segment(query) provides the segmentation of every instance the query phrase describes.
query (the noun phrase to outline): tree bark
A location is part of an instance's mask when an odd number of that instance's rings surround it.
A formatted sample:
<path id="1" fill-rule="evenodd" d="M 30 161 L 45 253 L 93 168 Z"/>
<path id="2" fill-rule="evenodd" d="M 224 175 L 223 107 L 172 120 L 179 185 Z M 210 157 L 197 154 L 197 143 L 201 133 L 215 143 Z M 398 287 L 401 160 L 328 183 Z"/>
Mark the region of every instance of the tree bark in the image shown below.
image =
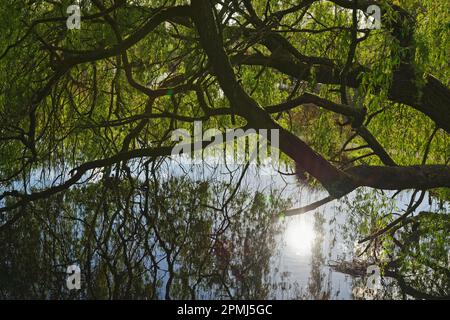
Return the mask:
<path id="1" fill-rule="evenodd" d="M 223 47 L 223 42 L 214 17 L 214 9 L 208 0 L 192 0 L 192 16 L 200 37 L 200 42 L 212 66 L 215 75 L 222 89 L 230 102 L 232 109 L 248 121 L 248 125 L 256 129 L 278 129 L 280 133 L 280 149 L 295 161 L 301 167 L 319 181 L 327 190 L 331 196 L 338 198 L 350 192 L 359 186 L 367 186 L 380 189 L 394 189 L 450 187 L 450 166 L 411 166 L 407 167 L 359 166 L 343 171 L 336 168 L 299 138 L 276 123 L 267 111 L 263 109 L 248 95 L 237 81 L 227 55 Z"/>

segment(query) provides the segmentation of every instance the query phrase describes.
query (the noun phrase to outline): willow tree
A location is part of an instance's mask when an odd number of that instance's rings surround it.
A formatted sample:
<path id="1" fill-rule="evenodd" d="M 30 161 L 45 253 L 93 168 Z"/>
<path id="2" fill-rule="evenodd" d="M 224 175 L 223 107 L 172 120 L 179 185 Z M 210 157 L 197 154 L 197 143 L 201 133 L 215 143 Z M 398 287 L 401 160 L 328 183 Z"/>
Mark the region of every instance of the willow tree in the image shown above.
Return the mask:
<path id="1" fill-rule="evenodd" d="M 170 155 L 173 145 L 169 133 L 178 128 L 190 128 L 194 121 L 201 120 L 207 126 L 221 129 L 238 127 L 280 130 L 280 150 L 296 165 L 297 170 L 329 192 L 328 200 L 342 197 L 361 186 L 379 189 L 399 190 L 408 189 L 425 190 L 450 187 L 449 144 L 450 120 L 450 101 L 448 57 L 448 4 L 445 0 L 423 1 L 308 0 L 291 3 L 283 1 L 219 1 L 205 0 L 179 1 L 137 0 L 81 1 L 81 28 L 68 30 L 67 25 L 69 0 L 58 2 L 42 0 L 20 2 L 7 0 L 0 5 L 1 22 L 0 83 L 0 171 L 3 230 L 21 218 L 23 214 L 9 214 L 12 210 L 63 191 L 82 181 L 92 172 L 102 170 L 107 174 L 113 170 L 126 171 L 128 162 L 134 159 L 154 159 Z M 40 185 L 30 178 L 36 169 L 52 167 L 52 182 Z M 365 13 L 371 4 L 380 9 L 380 28 L 372 28 Z M 448 189 L 436 192 L 448 197 Z"/>

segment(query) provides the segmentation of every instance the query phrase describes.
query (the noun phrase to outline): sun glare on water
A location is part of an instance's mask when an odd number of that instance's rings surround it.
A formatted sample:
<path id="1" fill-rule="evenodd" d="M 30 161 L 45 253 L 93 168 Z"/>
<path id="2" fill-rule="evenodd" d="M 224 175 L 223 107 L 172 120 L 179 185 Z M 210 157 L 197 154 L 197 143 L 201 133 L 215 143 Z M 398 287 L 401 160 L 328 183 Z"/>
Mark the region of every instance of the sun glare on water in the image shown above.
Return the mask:
<path id="1" fill-rule="evenodd" d="M 314 229 L 312 221 L 308 220 L 303 217 L 295 217 L 287 221 L 287 225 L 285 233 L 285 240 L 288 247 L 294 251 L 296 255 L 310 255 L 312 246 L 315 236 Z"/>

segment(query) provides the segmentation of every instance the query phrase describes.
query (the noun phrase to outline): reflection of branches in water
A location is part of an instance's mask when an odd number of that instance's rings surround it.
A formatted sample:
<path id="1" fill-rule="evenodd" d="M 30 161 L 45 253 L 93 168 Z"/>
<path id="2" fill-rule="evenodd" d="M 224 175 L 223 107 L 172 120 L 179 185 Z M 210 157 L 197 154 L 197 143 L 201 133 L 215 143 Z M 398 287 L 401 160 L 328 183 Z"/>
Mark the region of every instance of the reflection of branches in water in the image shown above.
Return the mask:
<path id="1" fill-rule="evenodd" d="M 412 193 L 406 209 L 403 213 L 393 213 L 398 210 L 389 199 L 387 195 L 374 194 L 363 190 L 355 196 L 357 201 L 350 201 L 346 204 L 350 214 L 347 219 L 348 225 L 346 231 L 349 238 L 353 239 L 361 233 L 370 234 L 359 243 L 368 241 L 357 255 L 361 258 L 350 261 L 340 260 L 332 266 L 337 271 L 355 276 L 361 276 L 364 281 L 367 272 L 362 266 L 373 264 L 378 265 L 386 279 L 386 283 L 390 290 L 384 290 L 378 298 L 393 298 L 440 299 L 450 297 L 450 276 L 448 256 L 450 242 L 448 236 L 450 229 L 449 216 L 446 207 L 430 204 L 430 212 L 421 210 L 420 206 L 426 194 L 422 191 L 417 202 L 415 198 L 418 191 Z M 390 279 L 394 279 L 393 283 Z"/>
<path id="2" fill-rule="evenodd" d="M 331 290 L 330 279 L 328 279 L 328 283 L 325 283 L 325 278 L 326 276 L 323 270 L 325 259 L 323 254 L 324 232 L 324 224 L 326 220 L 320 213 L 316 212 L 314 222 L 314 229 L 316 237 L 315 238 L 312 250 L 311 272 L 308 284 L 308 291 L 310 298 L 314 299 L 327 300 L 330 298 Z"/>
<path id="3" fill-rule="evenodd" d="M 249 190 L 243 181 L 244 170 L 236 178 L 241 182 L 237 185 L 224 182 L 214 175 L 199 182 L 186 175 L 162 170 L 161 163 L 151 162 L 120 178 L 117 170 L 115 176 L 106 175 L 99 181 L 76 187 L 47 199 L 38 201 L 21 209 L 29 217 L 1 233 L 0 296 L 15 298 L 139 298 L 152 299 L 225 297 L 230 298 L 265 298 L 268 294 L 269 285 L 268 281 L 269 261 L 274 249 L 274 238 L 280 228 L 272 219 L 273 214 L 287 205 L 277 192 L 264 193 Z M 81 266 L 83 286 L 79 293 L 68 292 L 65 286 L 65 267 L 75 262 Z"/>
<path id="4" fill-rule="evenodd" d="M 315 236 L 311 250 L 310 271 L 306 286 L 300 284 L 292 279 L 290 272 L 284 272 L 280 274 L 280 282 L 276 284 L 275 289 L 279 289 L 281 298 L 284 299 L 315 300 L 327 300 L 335 298 L 339 295 L 339 290 L 334 292 L 332 286 L 332 278 L 331 269 L 325 263 L 326 259 L 325 258 L 324 252 L 326 241 L 326 224 L 327 220 L 324 215 L 318 212 L 314 212 L 314 232 Z"/>

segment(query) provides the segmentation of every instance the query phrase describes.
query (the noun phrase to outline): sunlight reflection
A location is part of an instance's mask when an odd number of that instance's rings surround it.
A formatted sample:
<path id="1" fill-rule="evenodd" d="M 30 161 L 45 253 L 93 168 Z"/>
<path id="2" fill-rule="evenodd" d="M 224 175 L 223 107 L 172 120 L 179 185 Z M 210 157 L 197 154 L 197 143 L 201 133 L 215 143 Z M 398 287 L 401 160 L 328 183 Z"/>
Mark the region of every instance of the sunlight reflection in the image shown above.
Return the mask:
<path id="1" fill-rule="evenodd" d="M 302 256 L 311 254 L 311 249 L 315 236 L 314 230 L 313 221 L 306 216 L 300 216 L 298 217 L 292 217 L 286 221 L 287 225 L 285 236 L 285 241 L 288 247 L 294 251 L 296 255 L 302 255 Z"/>

